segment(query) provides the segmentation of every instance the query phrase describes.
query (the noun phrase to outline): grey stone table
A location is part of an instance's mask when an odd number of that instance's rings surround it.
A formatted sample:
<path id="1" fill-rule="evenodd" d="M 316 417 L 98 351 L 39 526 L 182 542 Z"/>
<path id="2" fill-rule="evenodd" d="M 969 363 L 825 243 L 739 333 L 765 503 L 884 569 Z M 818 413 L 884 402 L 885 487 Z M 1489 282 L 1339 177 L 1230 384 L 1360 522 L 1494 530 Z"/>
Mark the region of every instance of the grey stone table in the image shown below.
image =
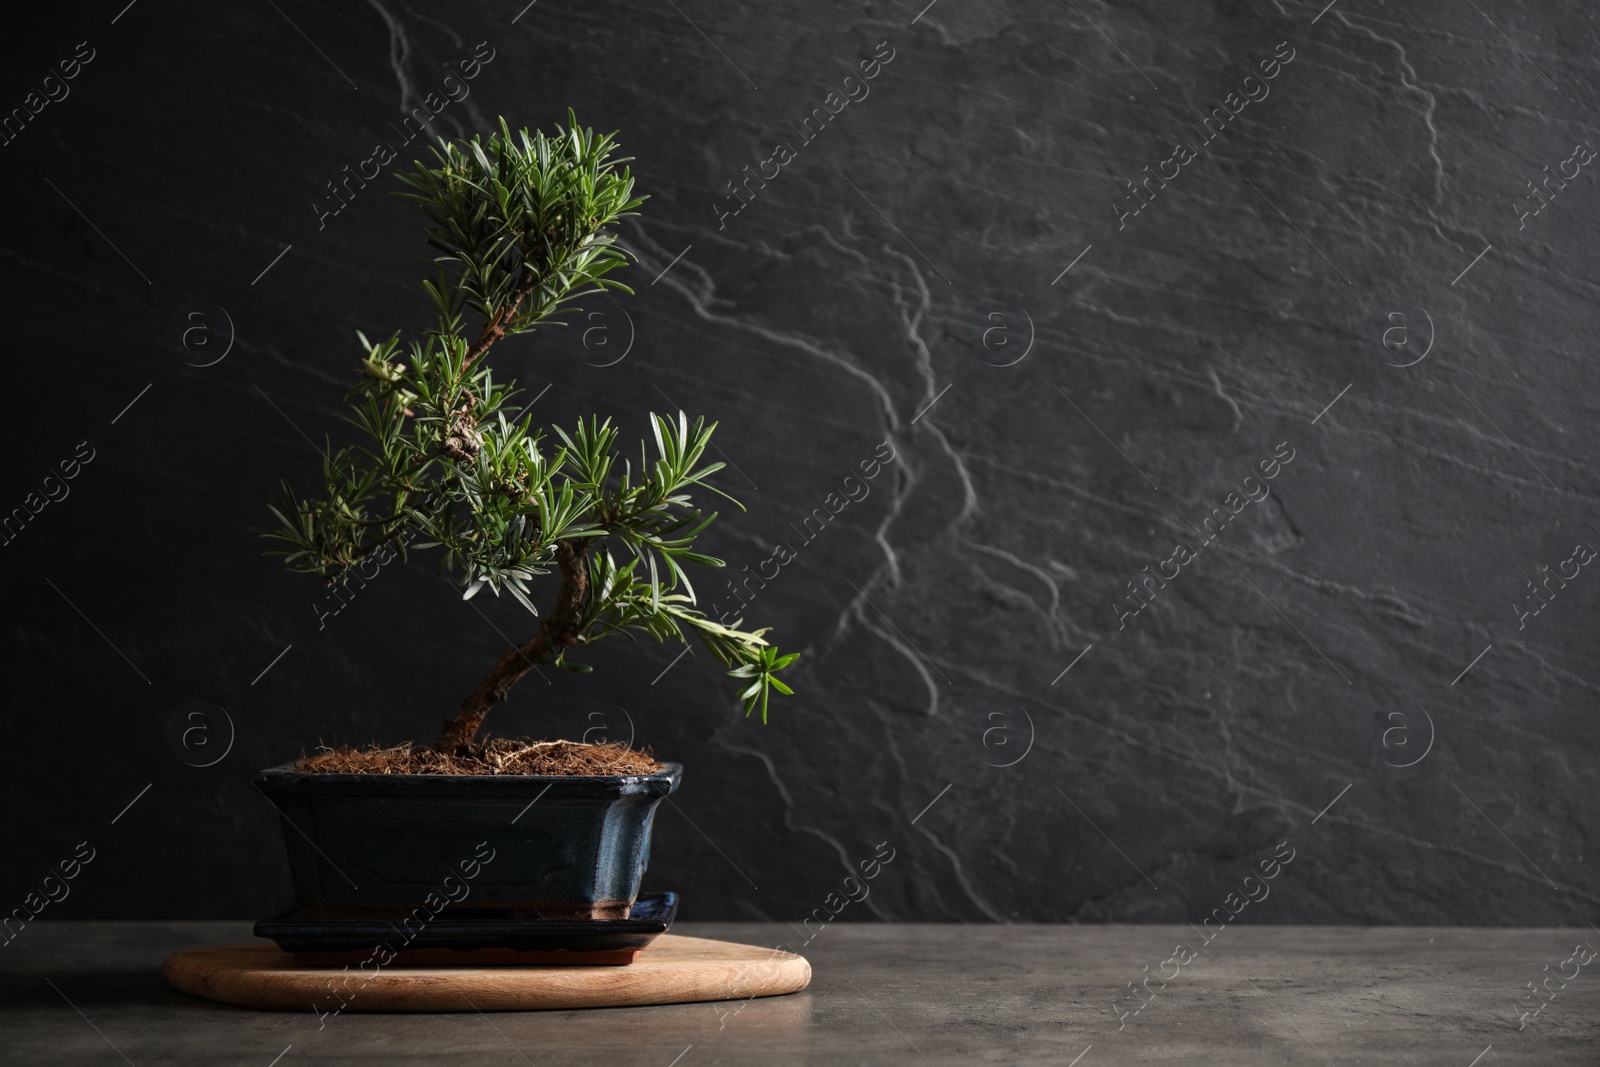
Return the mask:
<path id="1" fill-rule="evenodd" d="M 1519 929 L 1235 927 L 1206 944 L 1189 927 L 841 925 L 826 928 L 804 949 L 816 972 L 810 990 L 786 997 L 742 1002 L 541 1013 L 318 1016 L 247 1011 L 189 997 L 165 988 L 158 969 L 170 949 L 251 940 L 246 923 L 35 923 L 4 948 L 0 1064 L 230 1064 L 289 1067 L 311 1064 L 605 1064 L 611 1067 L 697 1067 L 704 1064 L 1045 1063 L 1091 1067 L 1129 1063 L 1538 1065 L 1600 1063 L 1600 958 L 1580 968 L 1572 953 L 1577 942 L 1600 946 L 1596 930 Z M 789 925 L 683 924 L 678 932 L 769 945 L 800 940 Z M 1575 977 L 1548 979 L 1553 998 L 1535 1002 L 1526 985 L 1562 971 Z M 1152 975 L 1142 1009 L 1129 986 Z M 1180 967 L 1173 950 L 1181 939 L 1194 954 Z"/>

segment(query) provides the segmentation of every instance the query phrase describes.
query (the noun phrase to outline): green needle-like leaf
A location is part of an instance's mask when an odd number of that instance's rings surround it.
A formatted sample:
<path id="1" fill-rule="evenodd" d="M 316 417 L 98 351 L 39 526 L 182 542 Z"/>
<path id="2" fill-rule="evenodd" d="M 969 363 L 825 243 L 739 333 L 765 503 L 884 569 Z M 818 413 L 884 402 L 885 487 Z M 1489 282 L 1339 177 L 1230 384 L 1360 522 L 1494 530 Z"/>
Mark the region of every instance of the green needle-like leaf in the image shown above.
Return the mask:
<path id="1" fill-rule="evenodd" d="M 759 707 L 765 722 L 770 691 L 793 692 L 774 675 L 794 662 L 741 620 L 727 625 L 701 612 L 687 567 L 722 567 L 724 562 L 693 547 L 718 516 L 696 507 L 694 494 L 703 489 L 744 506 L 710 481 L 727 463 L 703 461 L 717 425 L 679 411 L 648 415 L 649 441 L 640 440 L 638 464 L 619 460 L 619 427 L 597 415 L 569 427 L 537 427 L 514 382 L 496 380 L 488 356 L 494 345 L 545 326 L 561 326 L 588 295 L 634 290 L 612 276 L 630 263 L 613 230 L 642 203 L 614 137 L 580 126 L 571 111 L 552 132 L 513 130 L 502 118 L 495 133 L 435 145 L 430 157 L 399 173 L 400 195 L 423 211 L 431 273 L 418 281 L 435 323 L 414 338 L 357 331 L 357 375 L 342 422 L 359 440 L 351 446 L 323 449 L 322 493 L 303 497 L 286 483 L 267 507 L 277 526 L 262 533 L 290 568 L 341 585 L 356 567 L 417 551 L 437 552 L 437 573 L 455 580 L 467 600 L 484 590 L 508 594 L 562 640 L 545 644 L 540 660 L 585 673 L 591 668 L 566 661 L 566 650 L 615 634 L 679 641 L 697 638 L 737 682 L 747 717 Z M 556 596 L 556 571 L 564 589 L 579 590 L 573 603 Z M 624 545 L 622 565 L 610 553 L 611 538 Z M 540 616 L 536 603 L 558 604 Z"/>

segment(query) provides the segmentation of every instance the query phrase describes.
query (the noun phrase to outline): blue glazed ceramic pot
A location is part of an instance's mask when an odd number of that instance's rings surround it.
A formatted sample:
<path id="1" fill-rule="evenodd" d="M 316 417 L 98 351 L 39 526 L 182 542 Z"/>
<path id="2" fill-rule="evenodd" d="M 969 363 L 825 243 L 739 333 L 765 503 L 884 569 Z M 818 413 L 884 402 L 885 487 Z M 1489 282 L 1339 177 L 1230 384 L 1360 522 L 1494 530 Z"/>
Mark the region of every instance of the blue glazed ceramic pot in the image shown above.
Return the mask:
<path id="1" fill-rule="evenodd" d="M 254 783 L 280 812 L 295 892 L 303 915 L 314 918 L 402 917 L 423 906 L 435 913 L 447 903 L 453 915 L 508 919 L 626 919 L 648 861 L 655 807 L 680 784 L 682 765 L 664 762 L 658 772 L 641 775 L 582 777 L 515 775 L 412 775 L 299 773 L 289 763 L 260 772 Z"/>

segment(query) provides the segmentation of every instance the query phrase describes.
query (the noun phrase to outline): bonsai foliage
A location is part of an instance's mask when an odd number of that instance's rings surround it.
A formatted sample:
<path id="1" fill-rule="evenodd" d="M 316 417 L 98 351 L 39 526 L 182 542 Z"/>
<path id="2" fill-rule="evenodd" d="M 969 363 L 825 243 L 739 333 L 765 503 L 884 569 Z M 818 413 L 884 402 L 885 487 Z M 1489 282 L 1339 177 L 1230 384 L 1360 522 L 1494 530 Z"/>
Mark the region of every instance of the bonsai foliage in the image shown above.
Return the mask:
<path id="1" fill-rule="evenodd" d="M 360 443 L 325 453 L 321 496 L 300 497 L 286 484 L 271 508 L 281 527 L 268 532 L 291 568 L 341 586 L 353 568 L 379 553 L 438 550 L 438 574 L 452 576 L 469 599 L 484 589 L 507 594 L 540 620 L 533 635 L 503 656 L 445 725 L 438 747 L 448 752 L 472 748 L 486 713 L 536 664 L 551 663 L 584 673 L 591 669 L 569 659 L 573 650 L 609 635 L 645 633 L 661 641 L 698 639 L 736 678 L 747 716 L 759 707 L 765 723 L 770 691 L 792 692 L 775 674 L 798 657 L 779 654 L 760 630 L 712 619 L 699 609 L 688 566 L 721 567 L 723 562 L 692 550 L 696 539 L 718 516 L 700 511 L 692 497 L 700 489 L 726 496 L 706 480 L 725 465 L 703 458 L 715 427 L 704 419 L 650 414 L 652 441 L 640 443 L 637 464 L 619 455 L 617 427 L 597 416 L 547 436 L 515 402 L 515 382 L 497 378 L 485 356 L 499 341 L 560 320 L 584 296 L 609 289 L 633 292 L 610 275 L 628 261 L 608 227 L 641 204 L 613 138 L 579 127 L 572 112 L 553 133 L 512 134 L 502 118 L 498 134 L 441 145 L 400 179 L 428 218 L 427 236 L 440 269 L 421 283 L 436 317 L 436 325 L 403 344 L 399 333 L 375 343 L 358 333 L 364 355 L 346 419 L 361 431 Z M 558 574 L 553 601 L 542 615 L 535 601 L 539 576 Z"/>

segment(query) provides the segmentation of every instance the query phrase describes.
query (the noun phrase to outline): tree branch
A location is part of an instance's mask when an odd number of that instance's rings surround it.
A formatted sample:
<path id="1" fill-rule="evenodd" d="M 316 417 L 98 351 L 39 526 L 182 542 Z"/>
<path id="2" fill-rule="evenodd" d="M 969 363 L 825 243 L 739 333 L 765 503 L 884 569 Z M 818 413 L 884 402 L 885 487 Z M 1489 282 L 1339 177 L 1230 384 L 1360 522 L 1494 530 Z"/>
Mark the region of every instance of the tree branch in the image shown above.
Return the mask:
<path id="1" fill-rule="evenodd" d="M 473 693 L 464 700 L 457 714 L 444 722 L 438 748 L 445 753 L 471 748 L 486 716 L 494 705 L 506 699 L 512 686 L 537 665 L 579 641 L 583 604 L 588 588 L 586 560 L 587 539 L 563 540 L 556 542 L 556 557 L 561 573 L 561 583 L 555 607 L 532 638 L 503 655 Z"/>
<path id="2" fill-rule="evenodd" d="M 467 349 L 462 366 L 463 373 L 495 343 L 504 337 L 507 328 L 526 296 L 536 288 L 539 280 L 532 272 L 524 269 L 523 277 L 514 291 L 512 299 L 488 321 L 478 339 Z"/>

